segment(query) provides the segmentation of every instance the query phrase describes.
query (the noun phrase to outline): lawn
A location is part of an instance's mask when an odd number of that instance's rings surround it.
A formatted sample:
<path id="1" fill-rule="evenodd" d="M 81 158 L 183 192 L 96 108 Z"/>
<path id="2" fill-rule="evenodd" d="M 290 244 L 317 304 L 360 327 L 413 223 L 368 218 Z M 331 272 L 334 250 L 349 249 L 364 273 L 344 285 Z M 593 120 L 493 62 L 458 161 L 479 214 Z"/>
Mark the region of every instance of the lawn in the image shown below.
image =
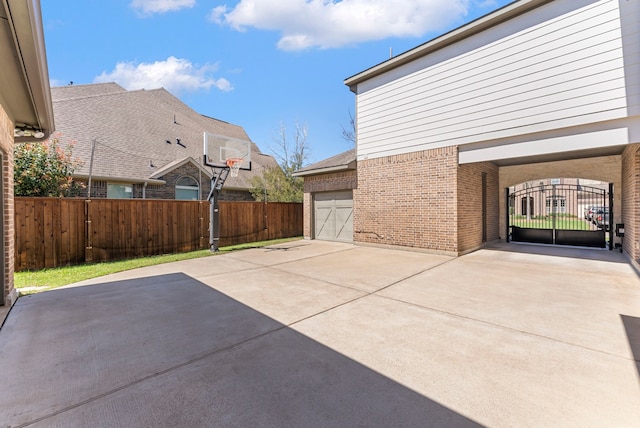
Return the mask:
<path id="1" fill-rule="evenodd" d="M 585 220 L 574 217 L 557 217 L 555 224 L 555 228 L 561 230 L 596 230 L 594 225 Z M 539 218 L 535 218 L 528 220 L 524 217 L 510 218 L 510 226 L 515 226 L 524 228 L 553 229 L 553 220 L 547 217 Z"/>
<path id="2" fill-rule="evenodd" d="M 201 250 L 185 253 L 163 255 L 116 261 L 47 269 L 36 271 L 15 272 L 14 277 L 14 283 L 21 295 L 31 294 L 56 288 L 88 279 L 137 268 L 172 262 L 204 257 L 209 257 L 234 251 L 252 248 L 259 248 L 275 244 L 297 240 L 302 238 L 288 238 L 244 244 L 225 247 L 221 247 L 217 253 L 213 253 L 209 250 Z"/>

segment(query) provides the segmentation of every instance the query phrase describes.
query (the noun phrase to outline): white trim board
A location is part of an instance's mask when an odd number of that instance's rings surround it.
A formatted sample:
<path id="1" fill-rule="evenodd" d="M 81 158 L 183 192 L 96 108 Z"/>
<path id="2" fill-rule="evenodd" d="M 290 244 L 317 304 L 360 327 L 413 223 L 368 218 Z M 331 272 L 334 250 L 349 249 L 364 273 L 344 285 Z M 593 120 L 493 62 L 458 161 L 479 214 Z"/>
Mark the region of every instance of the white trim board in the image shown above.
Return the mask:
<path id="1" fill-rule="evenodd" d="M 629 129 L 625 127 L 549 138 L 539 139 L 517 143 L 467 150 L 463 150 L 462 146 L 459 155 L 459 164 L 463 164 L 535 156 L 546 155 L 550 154 L 617 146 L 629 144 Z"/>

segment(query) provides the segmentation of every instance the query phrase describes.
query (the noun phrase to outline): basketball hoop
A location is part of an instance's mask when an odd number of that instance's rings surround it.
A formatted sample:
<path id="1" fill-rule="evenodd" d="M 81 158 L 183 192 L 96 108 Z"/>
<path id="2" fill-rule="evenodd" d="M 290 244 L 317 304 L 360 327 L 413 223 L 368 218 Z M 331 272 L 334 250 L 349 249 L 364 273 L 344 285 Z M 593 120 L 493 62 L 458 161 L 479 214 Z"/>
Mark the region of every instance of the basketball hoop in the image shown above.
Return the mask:
<path id="1" fill-rule="evenodd" d="M 240 167 L 244 160 L 243 158 L 230 158 L 226 160 L 226 164 L 230 169 L 230 176 L 232 177 L 236 177 L 238 176 Z"/>

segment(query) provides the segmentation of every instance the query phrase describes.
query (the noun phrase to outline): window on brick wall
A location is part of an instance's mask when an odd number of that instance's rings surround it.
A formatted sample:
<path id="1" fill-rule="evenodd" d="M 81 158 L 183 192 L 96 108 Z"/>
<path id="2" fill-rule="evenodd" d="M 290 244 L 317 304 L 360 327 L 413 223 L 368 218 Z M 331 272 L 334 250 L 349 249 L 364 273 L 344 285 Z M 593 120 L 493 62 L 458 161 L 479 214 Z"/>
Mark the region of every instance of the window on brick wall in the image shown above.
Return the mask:
<path id="1" fill-rule="evenodd" d="M 114 199 L 118 198 L 122 199 L 123 198 L 133 198 L 133 184 L 123 184 L 107 183 L 107 198 L 114 198 Z"/>
<path id="2" fill-rule="evenodd" d="M 197 180 L 192 177 L 188 176 L 184 176 L 177 180 L 175 188 L 175 199 L 180 200 L 199 200 L 199 185 Z"/>
<path id="3" fill-rule="evenodd" d="M 566 211 L 566 200 L 563 196 L 559 198 L 552 199 L 548 198 L 546 200 L 546 211 L 547 213 L 551 213 L 551 208 L 553 205 L 553 212 L 556 213 L 565 213 Z"/>

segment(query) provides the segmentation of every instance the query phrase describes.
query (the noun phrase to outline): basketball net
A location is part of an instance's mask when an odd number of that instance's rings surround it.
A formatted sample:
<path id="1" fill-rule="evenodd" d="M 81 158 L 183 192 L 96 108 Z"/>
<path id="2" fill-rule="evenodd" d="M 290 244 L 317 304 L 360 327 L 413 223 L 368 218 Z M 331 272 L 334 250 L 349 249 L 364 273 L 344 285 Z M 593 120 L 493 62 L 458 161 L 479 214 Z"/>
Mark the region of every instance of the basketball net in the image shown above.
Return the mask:
<path id="1" fill-rule="evenodd" d="M 226 160 L 226 164 L 230 169 L 230 176 L 233 177 L 238 177 L 239 172 L 241 164 L 242 164 L 244 159 L 242 158 L 230 158 Z"/>

